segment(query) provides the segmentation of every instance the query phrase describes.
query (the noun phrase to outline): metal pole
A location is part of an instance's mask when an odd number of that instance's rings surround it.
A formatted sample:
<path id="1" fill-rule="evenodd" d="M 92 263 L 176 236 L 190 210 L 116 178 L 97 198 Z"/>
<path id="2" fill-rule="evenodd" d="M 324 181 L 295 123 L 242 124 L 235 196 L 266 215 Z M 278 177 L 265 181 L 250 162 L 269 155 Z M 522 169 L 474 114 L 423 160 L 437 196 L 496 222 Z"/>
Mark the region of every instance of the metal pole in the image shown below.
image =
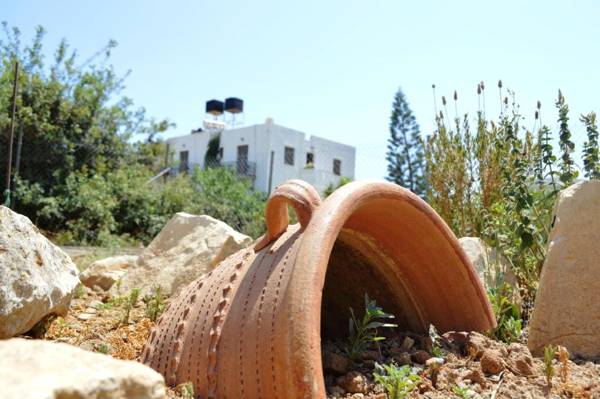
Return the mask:
<path id="1" fill-rule="evenodd" d="M 270 195 L 272 188 L 272 179 L 273 173 L 274 155 L 274 151 L 271 151 L 270 158 L 269 174 L 268 183 L 268 195 Z"/>
<path id="2" fill-rule="evenodd" d="M 15 162 L 15 166 L 14 171 L 15 175 L 18 175 L 19 173 L 21 157 L 22 144 L 23 138 L 23 125 L 24 124 L 20 123 L 19 133 L 17 143 L 17 148 Z"/>
<path id="3" fill-rule="evenodd" d="M 8 154 L 6 176 L 6 180 L 4 196 L 4 205 L 10 207 L 11 172 L 12 160 L 12 154 L 15 123 L 17 92 L 18 82 L 19 64 L 16 60 L 14 71 L 13 94 L 13 99 L 10 130 L 8 145 Z"/>
<path id="4" fill-rule="evenodd" d="M 170 146 L 167 142 L 165 152 L 165 158 L 164 169 L 170 168 L 169 161 Z M 170 171 L 164 174 L 163 182 L 166 183 L 167 181 L 168 176 L 170 173 Z"/>

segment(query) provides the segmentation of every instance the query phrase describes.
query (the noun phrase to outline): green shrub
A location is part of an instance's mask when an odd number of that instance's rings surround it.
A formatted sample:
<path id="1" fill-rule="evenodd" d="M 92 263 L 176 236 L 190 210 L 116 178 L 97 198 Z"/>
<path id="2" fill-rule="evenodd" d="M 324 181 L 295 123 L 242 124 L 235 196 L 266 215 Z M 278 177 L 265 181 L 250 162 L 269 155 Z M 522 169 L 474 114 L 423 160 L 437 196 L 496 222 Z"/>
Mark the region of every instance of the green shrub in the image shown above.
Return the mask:
<path id="1" fill-rule="evenodd" d="M 17 181 L 15 196 L 22 206 L 38 210 L 34 219 L 47 226 L 55 226 L 56 238 L 61 244 L 82 245 L 98 245 L 106 247 L 134 246 L 139 242 L 146 244 L 152 240 L 176 212 L 185 212 L 196 214 L 206 214 L 221 220 L 243 233 L 255 238 L 264 232 L 264 209 L 267 196 L 253 190 L 249 181 L 239 177 L 231 169 L 221 168 L 194 171 L 192 176 L 181 174 L 167 181 L 148 183 L 153 174 L 144 165 L 133 165 L 100 174 L 91 174 L 81 171 L 70 174 L 64 187 L 53 197 L 48 197 L 38 185 L 22 180 Z"/>
<path id="2" fill-rule="evenodd" d="M 325 189 L 323 193 L 323 197 L 327 197 L 333 193 L 334 191 L 343 186 L 353 181 L 351 180 L 353 179 L 346 177 L 341 177 L 337 185 L 332 184 L 334 183 L 330 183 Z"/>
<path id="3" fill-rule="evenodd" d="M 235 229 L 252 237 L 259 237 L 265 231 L 264 218 L 264 209 L 266 202 L 266 196 L 262 193 L 253 190 L 249 180 L 238 177 L 234 170 L 226 168 L 210 168 L 203 170 L 196 169 L 193 174 L 192 179 L 195 188 L 198 192 L 199 207 L 203 213 L 224 221 Z"/>
<path id="4" fill-rule="evenodd" d="M 442 110 L 435 109 L 436 129 L 427 139 L 426 164 L 426 178 L 428 182 L 427 200 L 449 225 L 457 236 L 480 236 L 489 245 L 499 250 L 508 260 L 518 280 L 525 302 L 534 300 L 547 246 L 553 207 L 559 190 L 572 183 L 578 174 L 572 156 L 574 149 L 569 124 L 569 109 L 564 96 L 559 92 L 556 103 L 558 134 L 553 135 L 552 130 L 542 122 L 539 101 L 534 113 L 535 118 L 532 130 L 524 127 L 522 113 L 513 93 L 498 82 L 500 94 L 500 114 L 496 117 L 487 117 L 485 106 L 485 87 L 483 82 L 476 86 L 480 109 L 472 116 L 455 113 L 453 118 L 448 112 L 446 99 L 442 96 Z M 581 118 L 589 135 L 584 147 L 584 166 L 587 178 L 593 178 L 598 168 L 598 138 L 594 115 L 591 113 Z M 557 137 L 560 157 L 556 156 L 553 144 Z M 457 110 L 457 95 L 453 99 Z"/>

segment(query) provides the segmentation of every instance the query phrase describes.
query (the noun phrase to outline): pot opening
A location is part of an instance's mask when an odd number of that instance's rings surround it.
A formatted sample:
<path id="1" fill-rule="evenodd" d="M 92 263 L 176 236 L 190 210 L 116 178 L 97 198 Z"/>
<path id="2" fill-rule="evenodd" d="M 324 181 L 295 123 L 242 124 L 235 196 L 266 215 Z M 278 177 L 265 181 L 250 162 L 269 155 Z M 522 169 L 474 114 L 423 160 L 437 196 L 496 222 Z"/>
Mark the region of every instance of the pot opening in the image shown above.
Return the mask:
<path id="1" fill-rule="evenodd" d="M 412 298 L 398 267 L 372 237 L 354 230 L 344 228 L 337 237 L 330 256 L 326 274 L 321 305 L 321 336 L 322 342 L 348 337 L 349 329 L 350 307 L 359 319 L 364 314 L 365 294 L 377 301 L 378 306 L 382 307 L 385 312 L 393 314 L 396 318 L 390 321 L 398 325 L 399 331 L 422 331 L 418 308 Z"/>

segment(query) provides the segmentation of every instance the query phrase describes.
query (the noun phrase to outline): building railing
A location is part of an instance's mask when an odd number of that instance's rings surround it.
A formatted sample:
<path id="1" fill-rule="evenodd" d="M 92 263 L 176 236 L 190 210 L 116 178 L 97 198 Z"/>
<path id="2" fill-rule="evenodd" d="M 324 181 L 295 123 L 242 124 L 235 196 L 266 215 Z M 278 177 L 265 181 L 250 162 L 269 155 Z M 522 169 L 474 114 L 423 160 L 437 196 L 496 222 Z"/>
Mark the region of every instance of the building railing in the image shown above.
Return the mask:
<path id="1" fill-rule="evenodd" d="M 231 162 L 223 162 L 216 160 L 208 164 L 207 167 L 213 168 L 224 167 L 235 171 L 238 176 L 247 177 L 255 179 L 256 175 L 256 163 L 243 160 L 239 160 Z M 171 174 L 176 175 L 179 173 L 186 173 L 192 171 L 197 167 L 204 169 L 205 165 L 200 163 L 188 162 L 180 162 L 179 165 L 171 168 Z"/>
<path id="2" fill-rule="evenodd" d="M 232 169 L 236 171 L 238 175 L 250 177 L 255 178 L 256 176 L 256 163 L 242 160 L 231 162 L 221 162 L 220 165 L 224 167 Z"/>

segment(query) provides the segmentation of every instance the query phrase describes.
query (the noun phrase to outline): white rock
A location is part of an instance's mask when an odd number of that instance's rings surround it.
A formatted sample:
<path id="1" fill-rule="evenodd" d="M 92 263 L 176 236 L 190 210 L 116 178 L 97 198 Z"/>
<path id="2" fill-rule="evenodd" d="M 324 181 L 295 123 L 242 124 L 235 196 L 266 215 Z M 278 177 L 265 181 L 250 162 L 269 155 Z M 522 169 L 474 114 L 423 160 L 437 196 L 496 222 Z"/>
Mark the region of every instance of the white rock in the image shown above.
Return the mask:
<path id="1" fill-rule="evenodd" d="M 81 273 L 80 278 L 81 282 L 88 287 L 93 288 L 97 287 L 103 290 L 108 290 L 120 279 L 126 274 L 128 269 L 135 265 L 138 258 L 138 256 L 130 255 L 124 255 L 122 256 L 115 256 L 96 261 L 91 264 Z"/>
<path id="2" fill-rule="evenodd" d="M 165 226 L 146 249 L 140 255 L 135 266 L 129 268 L 126 274 L 122 275 L 120 287 L 113 286 L 110 291 L 114 295 L 124 295 L 134 288 L 140 288 L 143 295 L 152 292 L 157 284 L 161 285 L 163 293 L 168 295 L 173 294 L 200 276 L 210 271 L 222 260 L 233 253 L 252 244 L 251 238 L 236 231 L 225 223 L 206 215 L 197 216 L 185 213 L 177 213 Z"/>
<path id="3" fill-rule="evenodd" d="M 519 290 L 517 279 L 509 264 L 508 260 L 494 248 L 490 248 L 483 240 L 477 237 L 463 237 L 458 240 L 473 265 L 485 289 L 498 288 L 507 282 L 512 288 L 512 301 L 520 306 L 522 301 Z"/>
<path id="4" fill-rule="evenodd" d="M 0 342 L 0 377 L 1 397 L 7 399 L 61 399 L 65 398 L 90 399 L 157 399 L 166 397 L 163 377 L 152 369 L 133 361 L 118 360 L 106 355 L 90 352 L 67 344 L 38 340 L 28 340 L 16 338 Z"/>
<path id="5" fill-rule="evenodd" d="M 549 344 L 565 346 L 571 354 L 586 357 L 600 357 L 600 198 L 600 181 L 587 181 L 577 183 L 565 189 L 559 194 L 554 211 L 554 223 L 549 239 L 548 251 L 542 271 L 534 309 L 530 323 L 528 346 L 534 354 L 542 354 L 544 346 Z"/>
<path id="6" fill-rule="evenodd" d="M 65 315 L 68 310 L 75 287 L 79 284 L 78 271 L 69 256 L 43 236 L 27 217 L 16 213 L 0 205 L 0 339 L 7 338 L 29 331 L 35 324 L 49 314 Z"/>

